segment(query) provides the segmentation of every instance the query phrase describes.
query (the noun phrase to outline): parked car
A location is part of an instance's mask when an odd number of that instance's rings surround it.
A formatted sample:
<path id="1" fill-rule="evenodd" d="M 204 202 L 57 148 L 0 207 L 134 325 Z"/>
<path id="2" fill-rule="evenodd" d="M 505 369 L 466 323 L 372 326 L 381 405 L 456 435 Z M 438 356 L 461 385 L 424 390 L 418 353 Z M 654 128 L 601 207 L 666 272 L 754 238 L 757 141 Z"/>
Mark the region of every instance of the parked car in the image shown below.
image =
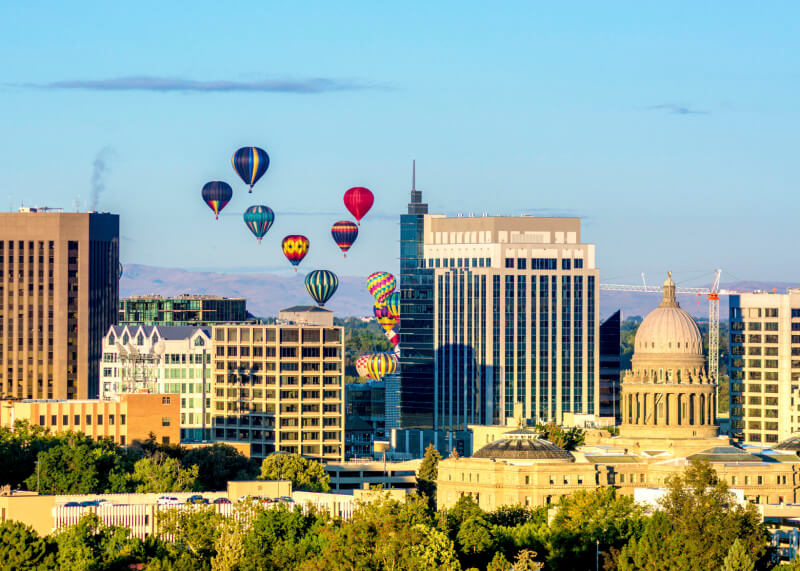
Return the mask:
<path id="1" fill-rule="evenodd" d="M 100 499 L 96 500 L 97 505 L 100 506 L 110 506 L 113 504 L 109 500 L 100 498 L 102 499 Z"/>
<path id="2" fill-rule="evenodd" d="M 212 503 L 216 505 L 225 504 L 231 504 L 230 500 L 226 498 L 220 497 L 221 498 L 216 498 Z"/>
<path id="3" fill-rule="evenodd" d="M 281 496 L 281 497 L 277 499 L 282 503 L 294 503 L 294 501 L 291 497 L 287 496 Z"/>
<path id="4" fill-rule="evenodd" d="M 72 501 L 65 504 L 64 503 L 64 507 L 81 507 L 81 503 Z"/>
<path id="5" fill-rule="evenodd" d="M 87 501 L 82 501 L 78 504 L 82 507 L 96 507 L 100 504 L 95 500 L 85 500 Z"/>
<path id="6" fill-rule="evenodd" d="M 177 497 L 171 496 L 160 496 L 157 500 L 157 505 L 161 506 L 164 505 L 177 505 L 181 503 Z"/>
<path id="7" fill-rule="evenodd" d="M 208 504 L 209 500 L 200 495 L 191 495 L 186 501 L 187 504 Z"/>

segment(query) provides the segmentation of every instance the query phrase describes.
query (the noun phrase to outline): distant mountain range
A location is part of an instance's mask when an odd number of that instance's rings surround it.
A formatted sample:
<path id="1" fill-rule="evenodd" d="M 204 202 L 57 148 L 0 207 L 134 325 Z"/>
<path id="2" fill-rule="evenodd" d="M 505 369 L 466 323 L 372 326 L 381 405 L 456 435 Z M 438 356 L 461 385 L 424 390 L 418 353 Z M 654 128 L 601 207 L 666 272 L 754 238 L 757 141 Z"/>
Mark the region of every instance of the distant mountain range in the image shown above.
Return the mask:
<path id="1" fill-rule="evenodd" d="M 135 264 L 126 264 L 120 284 L 120 297 L 128 297 L 133 295 L 156 294 L 168 296 L 190 293 L 246 298 L 249 311 L 259 317 L 275 316 L 279 310 L 293 305 L 314 303 L 305 290 L 303 281 L 305 274 L 301 271 L 295 276 L 285 277 L 264 273 L 221 273 L 157 267 Z M 363 276 L 340 276 L 339 290 L 326 306 L 340 316 L 366 316 L 372 314 L 372 298 L 366 290 Z M 644 316 L 658 304 L 660 295 L 634 292 L 612 292 L 602 291 L 600 295 L 600 311 L 603 319 L 621 308 L 624 318 L 636 315 Z M 787 287 L 796 287 L 795 283 L 742 281 L 722 284 L 722 288 L 737 291 L 770 290 L 774 288 L 780 293 L 785 292 Z M 678 295 L 681 306 L 696 317 L 708 317 L 708 303 L 704 296 L 688 295 Z M 727 305 L 724 295 L 721 304 L 720 318 L 725 319 L 727 315 Z"/>

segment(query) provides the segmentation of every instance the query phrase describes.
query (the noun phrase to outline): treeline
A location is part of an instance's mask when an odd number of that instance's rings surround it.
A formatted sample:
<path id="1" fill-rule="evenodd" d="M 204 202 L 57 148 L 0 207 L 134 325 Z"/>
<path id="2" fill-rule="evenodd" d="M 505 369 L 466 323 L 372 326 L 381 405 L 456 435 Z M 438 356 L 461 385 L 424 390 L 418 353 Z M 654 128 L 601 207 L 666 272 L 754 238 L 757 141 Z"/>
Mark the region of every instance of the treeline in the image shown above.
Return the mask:
<path id="1" fill-rule="evenodd" d="M 485 512 L 467 495 L 449 510 L 434 511 L 423 496 L 412 495 L 405 503 L 386 499 L 360 506 L 347 522 L 314 510 L 279 506 L 269 509 L 253 504 L 237 504 L 240 517 L 224 517 L 205 507 L 165 511 L 160 524 L 161 536 L 142 541 L 130 537 L 126 529 L 105 526 L 90 514 L 77 525 L 43 538 L 24 526 L 8 522 L 0 526 L 0 562 L 14 569 L 113 569 L 184 570 L 195 569 L 316 571 L 329 569 L 458 571 L 464 569 L 495 571 L 546 569 L 559 570 L 594 569 L 599 554 L 599 566 L 608 571 L 683 569 L 764 570 L 773 568 L 769 560 L 768 535 L 753 505 L 740 506 L 707 463 L 695 463 L 682 474 L 671 479 L 660 509 L 651 515 L 629 497 L 617 495 L 613 487 L 581 492 L 562 498 L 549 519 L 546 508 L 504 507 Z M 799 563 L 779 569 L 799 570 Z"/>

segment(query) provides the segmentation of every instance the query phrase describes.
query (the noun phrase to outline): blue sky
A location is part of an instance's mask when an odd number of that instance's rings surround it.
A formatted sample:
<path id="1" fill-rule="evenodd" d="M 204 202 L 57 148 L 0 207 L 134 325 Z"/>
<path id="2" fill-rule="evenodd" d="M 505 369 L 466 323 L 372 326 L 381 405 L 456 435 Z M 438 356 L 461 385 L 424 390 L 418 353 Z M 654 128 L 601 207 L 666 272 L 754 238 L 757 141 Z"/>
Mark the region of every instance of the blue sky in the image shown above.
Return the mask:
<path id="1" fill-rule="evenodd" d="M 346 276 L 397 268 L 398 219 L 408 200 L 411 159 L 417 159 L 417 183 L 434 212 L 582 215 L 584 241 L 596 243 L 602 281 L 638 282 L 643 271 L 655 282 L 671 267 L 680 283 L 695 275 L 702 281 L 721 266 L 724 278 L 800 281 L 797 232 L 800 57 L 797 4 L 699 3 L 541 3 L 415 2 L 399 3 L 191 2 L 87 3 L 4 2 L 0 5 L 1 209 L 25 203 L 73 208 L 76 200 L 91 204 L 93 163 L 100 154 L 106 165 L 98 207 L 122 215 L 122 262 L 191 268 L 289 271 L 278 246 L 284 234 L 305 233 L 312 241 L 303 269 L 326 267 Z M 377 200 L 348 259 L 342 259 L 329 236 L 330 223 L 347 216 L 340 198 L 348 186 L 368 185 Z M 250 197 L 230 166 L 230 156 L 237 147 L 258 144 L 271 154 L 272 166 Z M 236 194 L 218 223 L 200 198 L 201 185 L 214 178 L 231 182 Z M 251 203 L 265 203 L 276 211 L 276 224 L 259 247 L 240 219 Z M 214 90 L 215 82 L 229 82 L 227 91 Z"/>

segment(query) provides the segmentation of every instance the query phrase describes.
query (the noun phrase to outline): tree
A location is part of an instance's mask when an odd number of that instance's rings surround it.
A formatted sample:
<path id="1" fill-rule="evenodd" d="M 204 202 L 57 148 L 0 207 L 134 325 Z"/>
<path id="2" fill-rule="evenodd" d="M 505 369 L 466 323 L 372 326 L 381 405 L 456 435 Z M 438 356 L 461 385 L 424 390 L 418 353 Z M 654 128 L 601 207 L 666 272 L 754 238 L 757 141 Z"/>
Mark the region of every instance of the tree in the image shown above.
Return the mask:
<path id="1" fill-rule="evenodd" d="M 216 547 L 220 537 L 224 519 L 222 515 L 218 514 L 213 505 L 190 509 L 173 509 L 159 510 L 158 515 L 159 519 L 158 523 L 161 536 L 171 538 L 167 545 L 167 551 L 170 558 L 175 559 L 179 558 L 183 552 L 188 554 L 188 560 L 193 561 L 199 564 L 217 555 Z"/>
<path id="2" fill-rule="evenodd" d="M 0 464 L 3 468 L 0 472 L 0 485 L 10 485 L 18 488 L 35 470 L 35 464 L 39 453 L 56 444 L 57 439 L 41 426 L 30 424 L 26 421 L 17 420 L 12 428 L 0 428 Z"/>
<path id="3" fill-rule="evenodd" d="M 544 424 L 538 424 L 535 429 L 541 437 L 566 450 L 574 450 L 584 442 L 585 434 L 583 430 L 577 427 L 573 427 L 566 429 L 552 422 Z"/>
<path id="4" fill-rule="evenodd" d="M 228 481 L 254 479 L 258 474 L 258 469 L 254 462 L 242 454 L 235 447 L 221 443 L 216 443 L 211 446 L 196 448 L 187 451 L 182 460 L 184 466 L 196 465 L 198 469 L 198 482 L 203 490 L 212 491 L 225 490 Z"/>
<path id="5" fill-rule="evenodd" d="M 244 538 L 244 557 L 240 565 L 241 571 L 248 571 L 258 569 L 295 569 L 304 561 L 312 559 L 320 553 L 319 540 L 319 530 L 327 523 L 327 518 L 319 514 L 314 510 L 303 510 L 299 505 L 291 509 L 284 505 L 280 505 L 267 509 L 257 509 L 251 519 L 250 531 Z"/>
<path id="6" fill-rule="evenodd" d="M 59 531 L 53 536 L 57 545 L 56 568 L 61 569 L 87 570 L 125 568 L 131 563 L 141 561 L 145 557 L 142 541 L 130 537 L 130 532 L 128 528 L 104 525 L 96 514 L 90 513 L 85 515 L 75 524 Z"/>
<path id="7" fill-rule="evenodd" d="M 436 481 L 438 478 L 438 464 L 441 459 L 441 455 L 432 443 L 426 449 L 417 476 L 417 489 L 418 493 L 426 497 L 430 508 L 436 510 L 436 493 L 437 489 Z"/>
<path id="8" fill-rule="evenodd" d="M 755 567 L 755 563 L 752 557 L 748 554 L 746 549 L 742 542 L 737 538 L 731 546 L 723 562 L 722 571 L 753 571 Z"/>
<path id="9" fill-rule="evenodd" d="M 291 480 L 293 490 L 302 490 L 314 492 L 330 492 L 330 477 L 319 462 L 305 458 L 297 454 L 277 453 L 269 456 L 263 460 L 259 479 L 266 480 Z"/>
<path id="10" fill-rule="evenodd" d="M 134 465 L 133 473 L 125 475 L 128 489 L 137 493 L 160 493 L 171 492 L 194 491 L 199 488 L 198 480 L 198 466 L 183 468 L 177 459 L 157 454 L 157 455 L 140 459 Z"/>
<path id="11" fill-rule="evenodd" d="M 55 563 L 54 557 L 55 547 L 46 539 L 41 537 L 30 527 L 22 523 L 11 521 L 7 521 L 0 524 L 0 569 L 17 569 L 21 570 L 54 567 Z"/>
<path id="12" fill-rule="evenodd" d="M 419 569 L 446 571 L 457 571 L 461 569 L 453 543 L 444 532 L 432 527 L 417 523 L 417 528 L 423 538 L 416 544 L 411 546 L 410 556 L 417 561 Z"/>

